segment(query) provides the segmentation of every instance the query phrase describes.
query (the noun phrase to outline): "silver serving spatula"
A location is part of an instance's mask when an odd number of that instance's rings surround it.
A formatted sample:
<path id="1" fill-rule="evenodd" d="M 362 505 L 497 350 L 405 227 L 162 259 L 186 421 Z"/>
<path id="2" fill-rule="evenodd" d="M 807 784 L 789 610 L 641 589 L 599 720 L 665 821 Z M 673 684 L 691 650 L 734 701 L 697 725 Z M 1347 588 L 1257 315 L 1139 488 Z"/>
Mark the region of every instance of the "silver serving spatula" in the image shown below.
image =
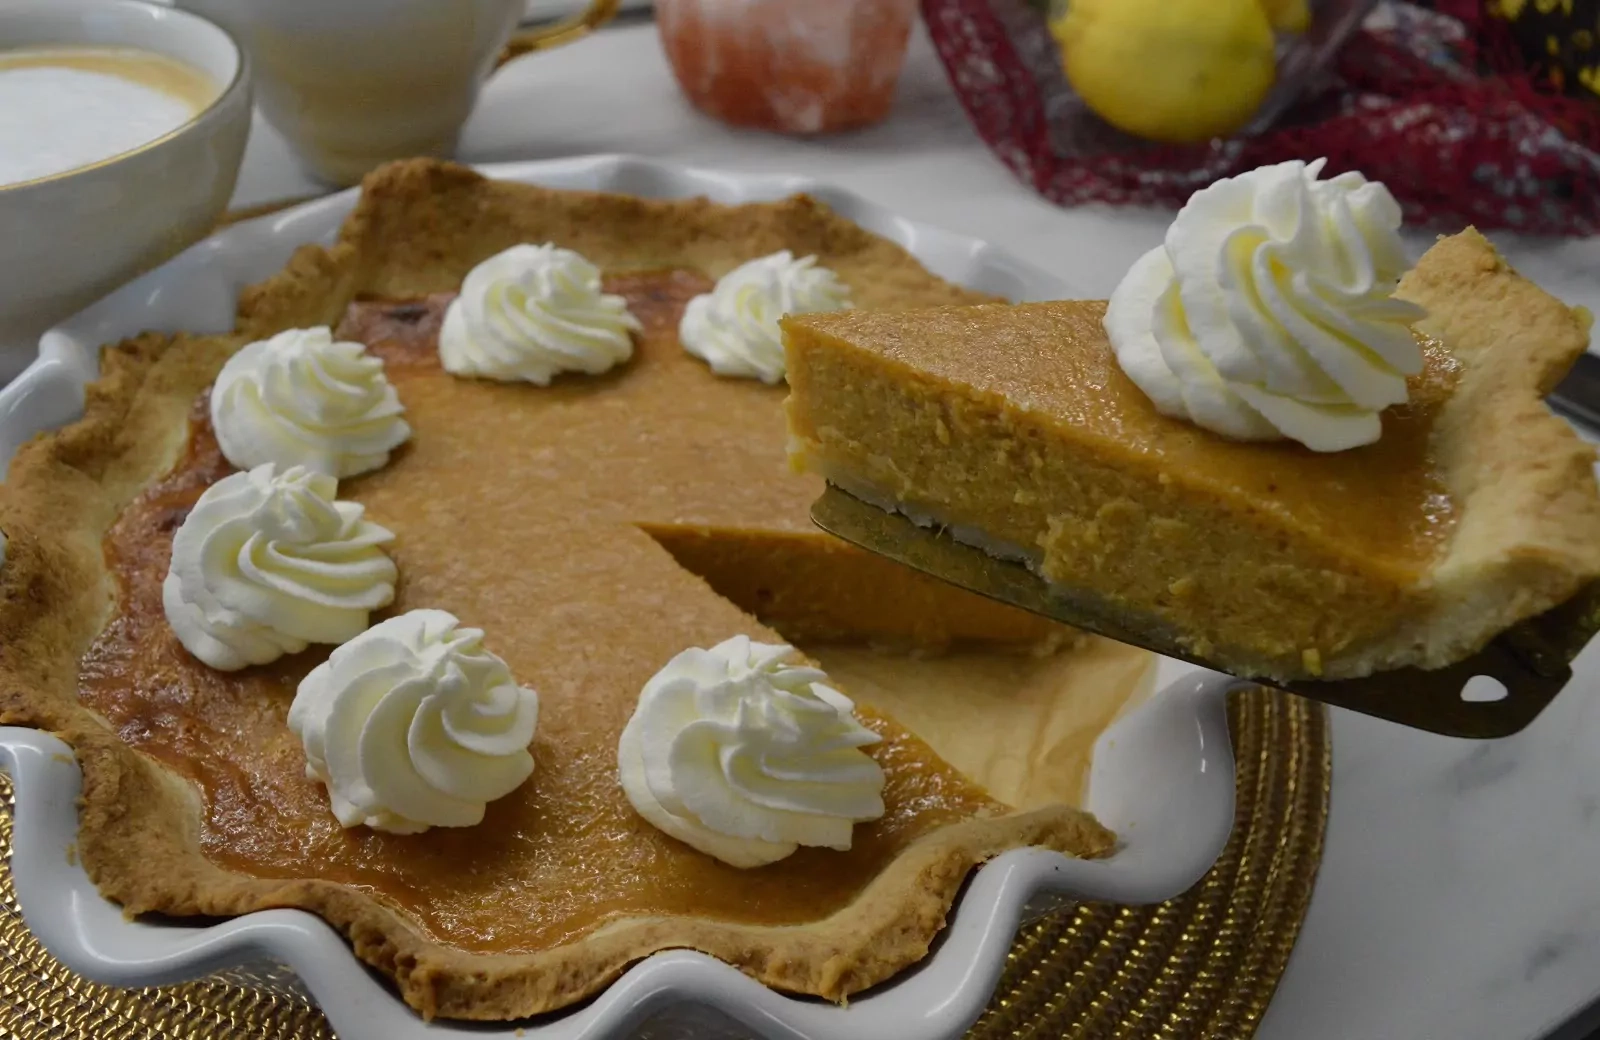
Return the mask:
<path id="1" fill-rule="evenodd" d="M 1439 670 L 1402 669 L 1349 680 L 1277 682 L 1252 681 L 1421 730 L 1457 737 L 1486 739 L 1507 736 L 1525 728 L 1571 679 L 1570 663 L 1600 628 L 1600 585 L 1590 585 L 1565 604 L 1506 630 L 1474 656 Z M 1181 648 L 1174 632 L 1129 629 L 1108 606 L 1091 595 L 1049 584 L 1021 563 L 1002 560 L 957 541 L 938 529 L 924 528 L 903 517 L 868 504 L 830 485 L 811 510 L 812 520 L 824 530 L 851 543 L 968 590 L 1086 631 L 1217 671 L 1227 671 Z M 1495 682 L 1468 683 L 1480 675 Z"/>

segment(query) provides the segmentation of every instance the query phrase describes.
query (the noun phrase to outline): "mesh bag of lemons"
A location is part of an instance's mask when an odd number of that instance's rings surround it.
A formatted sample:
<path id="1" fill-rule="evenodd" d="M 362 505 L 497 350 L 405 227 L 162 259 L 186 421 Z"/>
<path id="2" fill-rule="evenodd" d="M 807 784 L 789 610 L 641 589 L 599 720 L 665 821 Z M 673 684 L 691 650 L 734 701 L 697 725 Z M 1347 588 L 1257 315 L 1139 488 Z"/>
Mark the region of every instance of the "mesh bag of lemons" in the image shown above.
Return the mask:
<path id="1" fill-rule="evenodd" d="M 1275 83 L 1279 37 L 1305 33 L 1312 19 L 1307 0 L 1066 0 L 1051 4 L 1048 24 L 1060 50 L 1065 77 L 1087 107 L 1115 128 L 1149 140 L 1183 145 L 1233 134 L 1249 124 Z"/>

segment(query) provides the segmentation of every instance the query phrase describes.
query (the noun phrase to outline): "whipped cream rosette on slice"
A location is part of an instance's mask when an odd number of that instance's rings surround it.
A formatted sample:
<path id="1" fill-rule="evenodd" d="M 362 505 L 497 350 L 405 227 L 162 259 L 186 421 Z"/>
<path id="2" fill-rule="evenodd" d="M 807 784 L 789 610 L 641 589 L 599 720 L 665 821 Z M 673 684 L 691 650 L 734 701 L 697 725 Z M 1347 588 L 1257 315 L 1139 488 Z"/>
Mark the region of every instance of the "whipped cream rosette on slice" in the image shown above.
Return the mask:
<path id="1" fill-rule="evenodd" d="M 1188 420 L 1225 437 L 1243 440 L 1294 439 L 1317 451 L 1338 451 L 1377 441 L 1382 410 L 1407 400 L 1407 379 L 1423 371 L 1423 353 L 1409 326 L 1425 315 L 1421 307 L 1393 296 L 1407 265 L 1400 237 L 1401 209 L 1386 188 L 1352 171 L 1322 182 L 1323 160 L 1266 166 L 1197 191 L 1169 228 L 1164 244 L 1136 261 L 1109 301 L 1104 323 L 1120 366 L 1163 414 Z"/>

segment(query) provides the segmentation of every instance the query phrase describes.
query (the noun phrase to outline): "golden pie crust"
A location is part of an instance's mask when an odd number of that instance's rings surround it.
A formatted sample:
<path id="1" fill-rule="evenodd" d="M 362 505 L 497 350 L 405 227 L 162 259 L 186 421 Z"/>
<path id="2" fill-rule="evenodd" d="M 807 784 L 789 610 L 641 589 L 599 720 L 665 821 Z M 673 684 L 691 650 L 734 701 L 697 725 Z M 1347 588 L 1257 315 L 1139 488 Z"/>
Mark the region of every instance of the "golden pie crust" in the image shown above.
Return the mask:
<path id="1" fill-rule="evenodd" d="M 1062 790 L 1010 773 L 1011 813 L 953 774 L 926 746 L 869 710 L 865 715 L 890 736 L 881 753 L 913 762 L 970 814 L 917 835 L 840 908 L 823 919 L 777 925 L 692 916 L 619 915 L 545 949 L 483 953 L 438 939 L 442 925 L 402 910 L 380 885 L 228 869 L 251 858 L 247 812 L 219 823 L 207 806 L 224 788 L 197 783 L 199 756 L 183 761 L 184 740 L 235 740 L 249 780 L 285 788 L 287 805 L 312 797 L 281 723 L 295 681 L 321 657 L 317 651 L 232 677 L 200 672 L 138 602 L 165 565 L 159 531 L 181 522 L 185 503 L 223 470 L 197 402 L 232 350 L 286 328 L 351 322 L 366 301 L 426 301 L 453 290 L 473 264 L 517 242 L 549 240 L 584 253 L 625 284 L 633 271 L 679 271 L 642 289 L 672 305 L 673 278 L 701 285 L 746 259 L 782 248 L 816 254 L 852 287 L 858 306 L 926 305 L 980 298 L 929 275 L 910 255 L 804 198 L 726 208 L 701 200 L 660 202 L 495 183 L 453 164 L 410 160 L 374 173 L 334 246 L 300 248 L 284 272 L 242 293 L 236 332 L 221 336 L 145 334 L 104 351 L 101 377 L 87 388 L 84 419 L 23 446 L 0 493 L 0 527 L 10 539 L 0 584 L 0 721 L 51 730 L 73 746 L 84 774 L 78 854 L 101 891 L 133 913 L 233 915 L 273 906 L 315 911 L 348 936 L 358 956 L 394 979 L 405 999 L 425 1016 L 506 1020 L 557 1009 L 596 992 L 649 952 L 683 946 L 708 952 L 775 988 L 841 1000 L 923 957 L 971 866 L 1013 847 L 1037 844 L 1084 856 L 1108 853 L 1115 839 L 1089 816 L 1057 802 Z M 1050 653 L 1063 631 L 842 549 L 805 523 L 804 505 L 821 487 L 786 473 L 737 501 L 771 511 L 771 522 L 748 524 L 716 498 L 633 520 L 650 531 L 618 536 L 617 586 L 637 573 L 681 598 L 647 605 L 654 616 L 685 621 L 631 622 L 596 608 L 583 615 L 599 650 L 649 638 L 655 654 L 713 634 L 780 638 L 738 608 L 771 608 L 784 624 L 822 637 L 864 629 L 871 638 L 954 645 L 972 637 Z M 341 496 L 367 502 L 370 517 L 396 530 L 401 609 L 438 605 L 488 630 L 487 642 L 546 698 L 532 782 L 489 809 L 514 816 L 518 797 L 562 769 L 544 732 L 563 733 L 562 695 L 594 661 L 540 674 L 539 623 L 518 631 L 492 583 L 452 579 L 447 525 L 462 545 L 460 575 L 493 575 L 494 558 L 475 543 L 507 538 L 520 514 L 551 525 L 534 492 L 476 484 L 451 498 L 442 453 L 461 450 L 507 395 L 545 393 L 549 408 L 605 400 L 599 386 L 627 387 L 628 372 L 596 382 L 560 381 L 550 391 L 449 380 L 411 343 L 382 343 L 416 433 L 385 471 L 341 483 Z M 780 473 L 784 433 L 775 390 L 770 429 L 732 431 L 763 445 L 746 460 L 755 474 L 763 457 Z M 820 613 L 781 581 L 844 589 L 857 568 L 871 586 Z M 690 365 L 661 329 L 643 345 L 634 367 Z M 1127 681 L 1144 663 L 1102 645 L 1095 674 Z M 313 839 L 379 850 L 392 839 L 361 830 Z M 730 603 L 673 562 L 676 557 L 713 581 L 721 559 Z M 1037 689 L 996 712 L 1056 711 Z M 961 698 L 947 696 L 928 709 L 928 724 L 961 715 Z M 703 376 L 706 395 L 768 393 Z M 640 821 L 622 836 L 632 842 L 669 842 Z M 438 482 L 403 491 L 406 472 L 430 472 Z M 697 458 L 716 444 L 688 437 L 682 458 Z M 463 843 L 462 832 L 432 831 L 418 842 Z M 591 749 L 613 782 L 614 746 Z M 644 657 L 619 671 L 637 693 Z M 571 543 L 586 552 L 606 544 L 574 529 Z M 773 581 L 742 587 L 762 559 Z M 970 755 L 1007 757 L 1004 749 L 974 744 Z M 614 821 L 619 791 L 600 792 Z M 658 401 L 662 425 L 684 418 Z M 504 582 L 532 595 L 509 566 Z M 138 686 L 117 689 L 118 667 Z M 461 420 L 430 428 L 429 415 Z M 401 855 L 379 865 L 408 870 Z"/>

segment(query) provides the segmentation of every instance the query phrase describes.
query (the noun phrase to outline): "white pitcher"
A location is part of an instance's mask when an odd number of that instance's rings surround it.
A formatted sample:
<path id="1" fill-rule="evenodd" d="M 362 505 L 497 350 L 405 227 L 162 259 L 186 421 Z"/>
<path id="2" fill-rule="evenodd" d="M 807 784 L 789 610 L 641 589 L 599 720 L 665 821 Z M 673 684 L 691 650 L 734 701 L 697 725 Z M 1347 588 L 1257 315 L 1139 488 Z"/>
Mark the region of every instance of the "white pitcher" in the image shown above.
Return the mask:
<path id="1" fill-rule="evenodd" d="M 509 57 L 577 40 L 615 15 L 619 0 L 591 0 L 581 13 L 551 26 L 515 32 L 526 0 L 176 0 L 177 5 L 200 13 L 225 27 L 248 50 L 255 68 L 257 104 L 264 118 L 289 142 L 313 176 L 337 185 L 349 185 L 383 162 L 408 156 L 450 156 L 487 76 Z"/>

